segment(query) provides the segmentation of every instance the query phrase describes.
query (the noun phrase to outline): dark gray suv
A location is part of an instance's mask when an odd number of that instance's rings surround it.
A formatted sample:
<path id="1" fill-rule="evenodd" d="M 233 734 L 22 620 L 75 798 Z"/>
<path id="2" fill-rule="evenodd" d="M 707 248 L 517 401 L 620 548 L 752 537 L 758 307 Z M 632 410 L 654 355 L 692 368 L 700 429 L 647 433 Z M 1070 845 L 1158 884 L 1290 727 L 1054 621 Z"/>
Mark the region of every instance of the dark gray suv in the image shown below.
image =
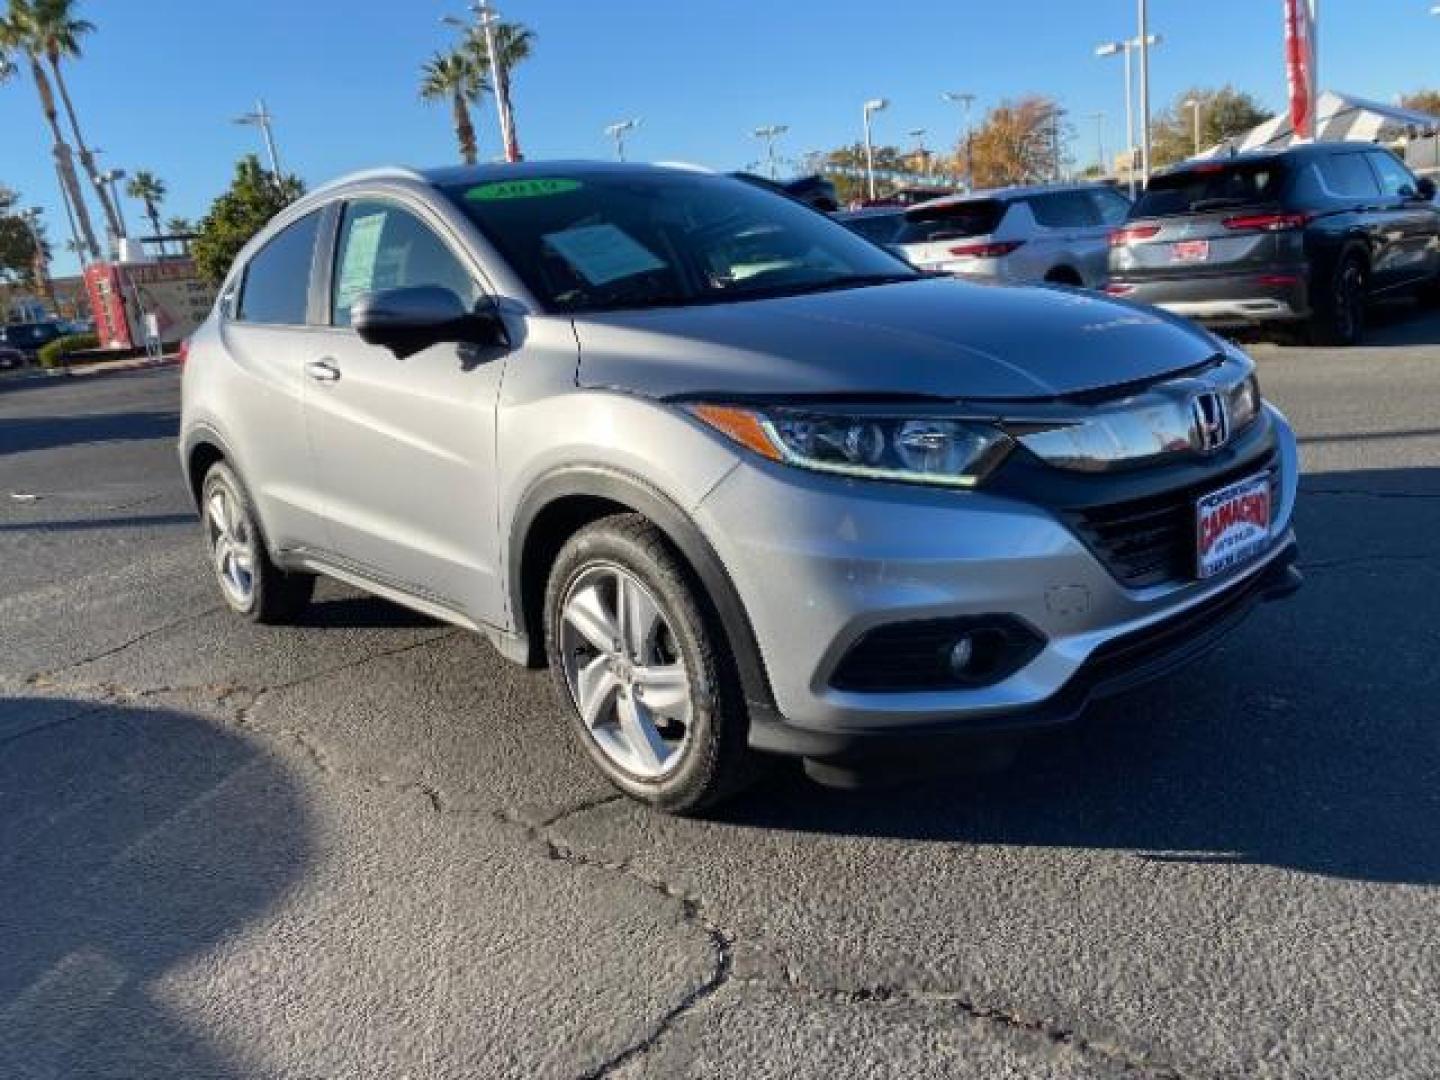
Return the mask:
<path id="1" fill-rule="evenodd" d="M 1440 215 L 1432 181 L 1416 178 L 1392 153 L 1367 144 L 1328 143 L 1187 164 L 1154 177 L 1124 226 L 1111 235 L 1109 293 L 1143 301 L 1215 326 L 1290 324 L 1303 328 L 1315 344 L 1350 345 L 1363 333 L 1367 305 L 1375 298 L 1434 285 L 1440 272 Z"/>

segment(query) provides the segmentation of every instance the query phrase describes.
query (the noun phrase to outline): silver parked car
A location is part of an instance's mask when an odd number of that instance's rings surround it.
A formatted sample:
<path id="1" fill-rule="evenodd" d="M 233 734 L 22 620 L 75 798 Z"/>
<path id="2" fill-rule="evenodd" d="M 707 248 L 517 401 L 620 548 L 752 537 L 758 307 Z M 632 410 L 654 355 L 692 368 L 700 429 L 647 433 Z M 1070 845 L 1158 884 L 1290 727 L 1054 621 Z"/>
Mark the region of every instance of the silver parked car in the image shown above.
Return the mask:
<path id="1" fill-rule="evenodd" d="M 1126 220 L 1131 204 L 1120 192 L 1105 183 L 1000 189 L 944 198 L 910 208 L 904 215 L 904 225 L 889 240 L 917 268 L 994 282 L 1019 283 L 1046 282 L 1101 289 L 1108 275 L 1109 233 Z"/>
<path id="2" fill-rule="evenodd" d="M 969 753 L 977 739 L 1072 720 L 1089 701 L 1165 671 L 1214 643 L 1257 602 L 1294 591 L 1296 444 L 1286 420 L 1261 399 L 1251 360 L 1231 346 L 1174 316 L 1067 289 L 990 289 L 918 272 L 810 208 L 729 178 L 679 168 L 563 163 L 364 173 L 313 193 L 283 212 L 239 256 L 208 322 L 193 336 L 184 373 L 181 455 L 221 594 L 238 614 L 271 623 L 295 617 L 322 573 L 489 637 L 508 658 L 550 668 L 576 735 L 600 770 L 630 795 L 675 812 L 696 811 L 745 783 L 756 750 L 853 770 L 901 751 Z"/>

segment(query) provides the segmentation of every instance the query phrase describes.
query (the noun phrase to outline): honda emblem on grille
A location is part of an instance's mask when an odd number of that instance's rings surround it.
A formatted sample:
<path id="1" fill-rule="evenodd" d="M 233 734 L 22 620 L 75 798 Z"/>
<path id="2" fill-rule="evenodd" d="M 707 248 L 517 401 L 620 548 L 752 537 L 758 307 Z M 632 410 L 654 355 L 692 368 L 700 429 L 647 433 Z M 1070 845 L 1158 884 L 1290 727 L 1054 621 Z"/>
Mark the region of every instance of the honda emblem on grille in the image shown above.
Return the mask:
<path id="1" fill-rule="evenodd" d="M 1230 421 L 1226 399 L 1221 394 L 1214 392 L 1205 392 L 1196 395 L 1191 401 L 1191 409 L 1195 427 L 1197 449 L 1209 453 L 1219 450 L 1228 442 L 1230 435 Z"/>

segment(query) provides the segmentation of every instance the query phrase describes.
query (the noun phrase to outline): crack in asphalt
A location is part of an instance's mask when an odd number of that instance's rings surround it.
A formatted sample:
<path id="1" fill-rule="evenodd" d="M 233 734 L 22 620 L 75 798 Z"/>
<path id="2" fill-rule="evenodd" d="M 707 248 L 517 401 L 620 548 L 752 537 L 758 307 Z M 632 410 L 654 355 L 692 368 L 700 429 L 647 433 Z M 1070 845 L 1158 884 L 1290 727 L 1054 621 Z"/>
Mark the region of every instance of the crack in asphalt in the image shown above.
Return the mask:
<path id="1" fill-rule="evenodd" d="M 612 794 L 571 806 L 537 823 L 504 808 L 492 812 L 497 821 L 520 830 L 528 840 L 540 847 L 546 858 L 576 868 L 599 869 L 622 875 L 679 904 L 683 921 L 701 931 L 706 938 L 714 957 L 711 972 L 655 1021 L 650 1032 L 593 1068 L 579 1075 L 579 1080 L 598 1080 L 616 1075 L 619 1070 L 648 1053 L 683 1018 L 716 994 L 729 982 L 733 969 L 733 936 L 709 918 L 696 898 L 662 879 L 643 873 L 629 860 L 604 860 L 581 852 L 554 834 L 553 828 L 563 821 L 598 807 L 623 801 L 624 795 Z"/>
<path id="2" fill-rule="evenodd" d="M 1356 489 L 1344 489 L 1332 488 L 1314 489 L 1302 487 L 1300 493 L 1302 499 L 1317 496 L 1331 496 L 1385 499 L 1420 500 L 1440 500 L 1440 493 L 1391 491 L 1380 491 Z"/>
<path id="3" fill-rule="evenodd" d="M 193 612 L 139 633 L 115 645 L 77 660 L 66 663 L 55 668 L 33 673 L 27 677 L 26 684 L 33 686 L 45 685 L 64 673 L 114 656 L 136 645 L 165 632 L 209 616 L 223 610 L 223 605 L 213 605 L 197 612 Z"/>
<path id="4" fill-rule="evenodd" d="M 1424 562 L 1440 564 L 1440 558 L 1433 554 L 1424 554 L 1364 555 L 1338 559 L 1309 562 L 1302 561 L 1301 568 L 1307 571 L 1323 571 L 1372 564 Z"/>
<path id="5" fill-rule="evenodd" d="M 1048 1018 L 1029 1016 L 1011 1009 L 977 1003 L 960 991 L 913 989 L 893 984 L 849 988 L 809 986 L 794 979 L 787 973 L 782 986 L 793 994 L 812 1000 L 858 1005 L 935 1007 L 948 1006 L 973 1020 L 1045 1038 L 1050 1043 L 1103 1059 L 1131 1075 L 1149 1080 L 1186 1080 L 1187 1075 L 1178 1068 L 1137 1056 L 1112 1043 L 1093 1039 Z M 748 980 L 749 984 L 770 986 L 770 980 Z"/>

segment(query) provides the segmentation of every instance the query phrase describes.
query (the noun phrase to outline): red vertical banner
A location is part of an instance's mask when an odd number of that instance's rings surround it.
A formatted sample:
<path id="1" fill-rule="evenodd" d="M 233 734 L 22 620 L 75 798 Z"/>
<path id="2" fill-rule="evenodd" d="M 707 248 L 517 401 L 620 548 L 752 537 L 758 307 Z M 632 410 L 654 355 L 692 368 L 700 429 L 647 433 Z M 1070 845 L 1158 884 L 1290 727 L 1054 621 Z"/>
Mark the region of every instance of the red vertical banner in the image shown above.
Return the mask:
<path id="1" fill-rule="evenodd" d="M 1291 122 L 1297 139 L 1313 140 L 1315 136 L 1316 95 L 1314 73 L 1316 36 L 1309 0 L 1285 0 L 1285 39 Z"/>

